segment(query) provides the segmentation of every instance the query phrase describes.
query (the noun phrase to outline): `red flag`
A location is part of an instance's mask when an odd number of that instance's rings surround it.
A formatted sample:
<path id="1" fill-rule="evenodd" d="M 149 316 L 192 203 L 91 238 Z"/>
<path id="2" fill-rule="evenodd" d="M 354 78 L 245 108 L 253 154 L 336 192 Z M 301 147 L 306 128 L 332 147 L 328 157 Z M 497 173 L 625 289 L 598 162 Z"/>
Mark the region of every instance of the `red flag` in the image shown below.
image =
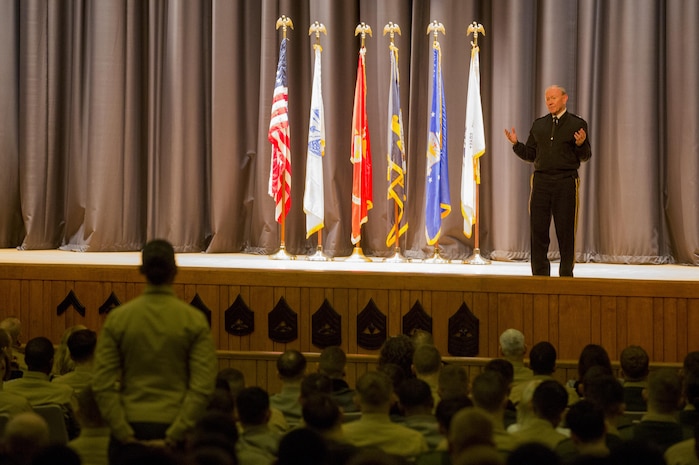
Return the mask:
<path id="1" fill-rule="evenodd" d="M 291 162 L 288 111 L 288 100 L 286 48 L 287 39 L 283 39 L 280 46 L 280 52 L 276 75 L 268 138 L 272 145 L 272 151 L 269 184 L 269 195 L 275 199 L 275 218 L 277 222 L 282 223 L 282 215 L 286 216 L 290 210 L 291 202 Z M 282 214 L 282 203 L 284 203 L 284 208 Z"/>
<path id="2" fill-rule="evenodd" d="M 358 66 L 354 100 L 352 124 L 353 131 L 351 161 L 353 165 L 352 210 L 352 225 L 351 240 L 353 244 L 359 243 L 361 236 L 361 226 L 368 221 L 368 211 L 373 207 L 371 154 L 369 133 L 366 110 L 366 86 L 365 57 L 366 49 L 362 48 L 359 52 Z"/>

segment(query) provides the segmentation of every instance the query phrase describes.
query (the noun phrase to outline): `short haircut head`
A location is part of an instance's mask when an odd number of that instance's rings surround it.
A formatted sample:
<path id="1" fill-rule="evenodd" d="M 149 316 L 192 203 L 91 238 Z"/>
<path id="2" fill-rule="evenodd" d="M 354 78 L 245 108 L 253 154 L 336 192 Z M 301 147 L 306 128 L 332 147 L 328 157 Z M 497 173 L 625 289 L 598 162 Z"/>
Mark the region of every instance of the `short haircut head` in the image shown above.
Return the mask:
<path id="1" fill-rule="evenodd" d="M 8 317 L 0 322 L 0 329 L 4 329 L 10 337 L 12 341 L 12 345 L 19 345 L 19 339 L 21 335 L 21 322 L 18 318 L 14 317 Z"/>
<path id="2" fill-rule="evenodd" d="M 18 413 L 11 417 L 6 424 L 3 436 L 3 440 L 5 451 L 14 457 L 21 457 L 25 459 L 34 455 L 40 449 L 49 444 L 49 430 L 48 425 L 44 418 L 32 411 Z"/>
<path id="3" fill-rule="evenodd" d="M 620 358 L 620 365 L 625 378 L 629 381 L 640 381 L 645 379 L 649 373 L 649 357 L 646 351 L 640 346 L 636 345 L 632 345 L 625 348 L 622 352 Z"/>
<path id="4" fill-rule="evenodd" d="M 442 360 L 440 352 L 435 346 L 429 345 L 422 345 L 417 347 L 413 356 L 413 366 L 417 375 L 427 375 L 439 372 L 442 366 Z"/>
<path id="5" fill-rule="evenodd" d="M 235 419 L 230 415 L 222 412 L 212 411 L 206 411 L 197 421 L 189 436 L 190 447 L 195 450 L 207 448 L 214 448 L 222 450 L 235 457 L 235 449 L 239 434 Z"/>
<path id="6" fill-rule="evenodd" d="M 415 378 L 405 380 L 396 391 L 401 405 L 404 407 L 409 409 L 414 407 L 427 406 L 432 406 L 434 402 L 429 384 L 422 380 Z"/>
<path id="7" fill-rule="evenodd" d="M 304 376 L 307 364 L 305 356 L 297 350 L 290 349 L 282 353 L 278 358 L 276 364 L 278 373 L 283 380 L 299 380 Z"/>
<path id="8" fill-rule="evenodd" d="M 233 398 L 237 397 L 238 393 L 246 386 L 244 373 L 236 368 L 229 367 L 220 370 L 217 374 L 216 381 L 217 386 L 228 389 Z"/>
<path id="9" fill-rule="evenodd" d="M 327 347 L 320 353 L 318 369 L 321 372 L 332 378 L 340 378 L 344 377 L 347 357 L 343 349 L 338 346 L 330 346 L 332 347 Z"/>
<path id="10" fill-rule="evenodd" d="M 300 388 L 300 397 L 304 399 L 313 394 L 320 393 L 331 394 L 333 390 L 333 386 L 332 379 L 323 373 L 315 372 L 307 375 L 302 380 Z"/>
<path id="11" fill-rule="evenodd" d="M 568 403 L 568 394 L 563 385 L 559 382 L 555 380 L 545 380 L 540 383 L 534 391 L 532 399 L 532 405 L 536 415 L 557 424 Z"/>
<path id="12" fill-rule="evenodd" d="M 474 404 L 478 407 L 490 412 L 496 412 L 501 409 L 509 393 L 509 386 L 504 379 L 499 373 L 492 371 L 485 371 L 474 378 L 471 389 L 471 394 Z"/>
<path id="13" fill-rule="evenodd" d="M 566 415 L 566 423 L 571 432 L 577 436 L 583 443 L 588 443 L 603 438 L 605 434 L 605 415 L 601 408 L 589 401 L 585 400 L 581 400 L 570 407 Z"/>
<path id="14" fill-rule="evenodd" d="M 160 285 L 172 283 L 177 272 L 177 266 L 175 260 L 174 248 L 168 241 L 160 239 L 156 239 L 147 243 L 142 251 L 142 264 L 140 268 L 141 273 L 145 276 L 148 282 L 154 285 Z"/>
<path id="15" fill-rule="evenodd" d="M 523 356 L 526 350 L 525 339 L 523 333 L 516 329 L 511 328 L 506 330 L 501 334 L 499 339 L 501 350 L 504 356 L 509 357 L 516 357 Z"/>
<path id="16" fill-rule="evenodd" d="M 243 388 L 236 398 L 236 408 L 240 421 L 245 425 L 260 425 L 265 423 L 270 408 L 269 395 L 265 390 L 256 386 Z"/>
<path id="17" fill-rule="evenodd" d="M 416 348 L 422 345 L 434 345 L 433 337 L 431 333 L 423 329 L 415 328 L 410 333 L 410 337 L 414 344 Z"/>
<path id="18" fill-rule="evenodd" d="M 601 346 L 597 344 L 588 344 L 582 349 L 578 362 L 578 372 L 579 380 L 583 380 L 587 371 L 593 367 L 597 366 L 604 370 L 608 374 L 612 376 L 613 372 L 609 356 L 606 350 Z"/>
<path id="19" fill-rule="evenodd" d="M 52 363 L 55 352 L 52 342 L 47 337 L 35 337 L 27 342 L 25 349 L 25 362 L 30 371 L 39 371 L 49 373 L 52 367 Z"/>
<path id="20" fill-rule="evenodd" d="M 93 357 L 97 341 L 97 336 L 96 332 L 89 329 L 82 329 L 74 332 L 68 337 L 67 344 L 70 354 L 71 359 L 77 363 L 80 363 L 88 361 Z"/>
<path id="21" fill-rule="evenodd" d="M 390 380 L 395 391 L 399 387 L 408 377 L 404 369 L 400 366 L 396 364 L 392 363 L 386 363 L 378 366 L 377 371 L 387 376 Z"/>
<path id="22" fill-rule="evenodd" d="M 514 367 L 512 363 L 508 360 L 500 358 L 489 360 L 484 367 L 484 371 L 494 371 L 500 374 L 504 378 L 508 385 L 512 384 L 514 380 Z"/>
<path id="23" fill-rule="evenodd" d="M 435 408 L 435 416 L 439 424 L 445 431 L 449 431 L 452 419 L 457 412 L 468 407 L 473 407 L 474 404 L 470 398 L 466 396 L 461 396 L 448 399 L 442 399 Z"/>
<path id="24" fill-rule="evenodd" d="M 534 345 L 529 352 L 530 367 L 535 375 L 550 375 L 555 371 L 557 354 L 554 346 L 549 342 L 543 341 Z"/>
<path id="25" fill-rule="evenodd" d="M 451 364 L 443 367 L 440 371 L 438 379 L 438 391 L 441 399 L 446 399 L 454 397 L 467 396 L 469 393 L 469 384 L 468 373 L 464 366 Z"/>
<path id="26" fill-rule="evenodd" d="M 302 407 L 302 416 L 307 427 L 320 431 L 329 431 L 340 423 L 341 416 L 341 412 L 337 403 L 330 395 L 322 393 L 316 393 L 307 397 Z"/>
<path id="27" fill-rule="evenodd" d="M 378 371 L 369 371 L 360 377 L 356 384 L 356 390 L 359 396 L 361 403 L 373 407 L 380 407 L 390 403 L 393 390 L 393 386 L 390 379 L 385 374 Z"/>
<path id="28" fill-rule="evenodd" d="M 401 334 L 396 336 L 391 337 L 386 340 L 380 349 L 378 361 L 379 366 L 389 363 L 398 364 L 404 371 L 406 376 L 410 376 L 413 357 L 415 350 L 415 346 L 412 340 L 406 335 Z"/>
<path id="29" fill-rule="evenodd" d="M 472 407 L 468 407 L 457 412 L 452 419 L 448 434 L 448 439 L 450 451 L 452 455 L 457 455 L 470 447 L 478 445 L 486 445 L 494 447 L 493 436 L 493 422 L 486 414 Z"/>
<path id="30" fill-rule="evenodd" d="M 649 377 L 648 386 L 648 404 L 654 408 L 659 413 L 671 414 L 679 410 L 682 393 L 682 383 L 679 374 L 676 370 L 669 368 L 661 368 L 651 373 Z"/>
<path id="31" fill-rule="evenodd" d="M 612 417 L 618 415 L 622 412 L 622 405 L 624 402 L 624 390 L 622 384 L 613 375 L 602 374 L 598 376 L 586 376 L 584 383 L 584 393 L 585 399 L 591 402 L 603 410 L 606 416 Z"/>

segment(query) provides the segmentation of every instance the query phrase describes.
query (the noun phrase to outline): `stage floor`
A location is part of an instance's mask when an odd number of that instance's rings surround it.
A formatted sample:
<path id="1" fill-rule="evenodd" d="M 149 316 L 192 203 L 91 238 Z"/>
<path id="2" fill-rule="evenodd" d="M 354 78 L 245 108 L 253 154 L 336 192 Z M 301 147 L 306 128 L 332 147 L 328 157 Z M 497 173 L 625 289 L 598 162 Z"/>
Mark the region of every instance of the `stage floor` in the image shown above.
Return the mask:
<path id="1" fill-rule="evenodd" d="M 295 260 L 273 260 L 267 255 L 184 253 L 176 256 L 177 263 L 182 268 L 205 268 L 267 270 L 355 272 L 418 273 L 453 275 L 502 276 L 529 276 L 531 272 L 529 262 L 510 262 L 494 261 L 487 265 L 453 264 L 436 264 L 416 262 L 392 263 L 378 260 L 369 262 L 348 261 L 345 257 L 325 262 L 308 261 L 305 256 L 300 256 Z M 12 249 L 0 249 L 0 264 L 25 264 L 129 266 L 138 266 L 140 262 L 140 252 L 74 252 L 57 250 L 23 251 Z M 699 281 L 699 267 L 684 265 L 634 265 L 591 263 L 577 263 L 575 267 L 575 277 L 582 278 L 669 281 Z M 557 277 L 558 265 L 555 261 L 552 265 L 552 275 Z"/>

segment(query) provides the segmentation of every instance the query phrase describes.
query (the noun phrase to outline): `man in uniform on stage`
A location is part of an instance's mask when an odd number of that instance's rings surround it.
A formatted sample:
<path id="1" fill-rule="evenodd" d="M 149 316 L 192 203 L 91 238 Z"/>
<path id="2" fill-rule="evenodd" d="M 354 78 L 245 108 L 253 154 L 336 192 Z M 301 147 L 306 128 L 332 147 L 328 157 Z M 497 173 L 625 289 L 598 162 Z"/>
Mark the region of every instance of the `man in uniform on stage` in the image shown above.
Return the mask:
<path id="1" fill-rule="evenodd" d="M 531 244 L 531 266 L 533 275 L 550 276 L 550 263 L 547 256 L 550 240 L 549 231 L 552 216 L 554 221 L 560 252 L 559 276 L 572 277 L 575 258 L 575 235 L 578 203 L 579 177 L 577 171 L 581 162 L 591 159 L 591 148 L 587 133 L 588 127 L 585 120 L 567 111 L 566 106 L 568 96 L 563 86 L 553 85 L 545 90 L 546 105 L 550 113 L 535 120 L 531 128 L 526 144 L 519 142 L 514 127 L 504 131 L 516 155 L 523 160 L 534 163 L 534 172 L 531 183 L 530 212 Z"/>

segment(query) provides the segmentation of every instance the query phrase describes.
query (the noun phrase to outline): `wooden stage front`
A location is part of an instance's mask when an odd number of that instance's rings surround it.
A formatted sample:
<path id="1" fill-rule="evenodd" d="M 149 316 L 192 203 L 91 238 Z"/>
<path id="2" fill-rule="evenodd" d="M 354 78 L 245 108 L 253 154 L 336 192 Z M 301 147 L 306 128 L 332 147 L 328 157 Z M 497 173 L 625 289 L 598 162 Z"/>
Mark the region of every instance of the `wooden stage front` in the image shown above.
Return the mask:
<path id="1" fill-rule="evenodd" d="M 180 298 L 209 310 L 215 342 L 220 351 L 280 352 L 289 347 L 312 353 L 321 350 L 313 344 L 312 317 L 326 302 L 339 316 L 339 342 L 348 354 L 377 354 L 358 343 L 357 317 L 372 300 L 377 310 L 386 316 L 385 331 L 388 337 L 403 332 L 403 318 L 417 303 L 431 319 L 434 341 L 443 354 L 448 355 L 449 319 L 465 304 L 478 321 L 477 357 L 498 357 L 498 335 L 510 326 L 522 330 L 529 345 L 545 339 L 557 346 L 560 359 L 574 360 L 587 343 L 598 343 L 607 348 L 612 359 L 617 359 L 621 350 L 632 343 L 645 347 L 654 362 L 680 362 L 688 351 L 699 349 L 699 267 L 672 265 L 629 265 L 576 264 L 576 278 L 531 277 L 528 263 L 497 262 L 487 265 L 403 263 L 310 262 L 306 260 L 278 261 L 266 257 L 241 254 L 178 254 L 179 271 L 175 288 Z M 0 249 L 0 316 L 17 315 L 24 323 L 24 340 L 43 334 L 58 343 L 65 328 L 81 323 L 98 331 L 108 309 L 141 293 L 144 279 L 138 272 L 140 253 L 85 253 L 58 251 L 23 251 Z M 287 332 L 290 342 L 275 342 L 280 336 L 270 338 L 269 315 L 282 298 L 299 322 L 295 334 Z M 230 313 L 237 302 L 252 311 L 254 330 L 244 335 L 231 333 L 232 321 L 226 322 L 226 309 Z"/>

